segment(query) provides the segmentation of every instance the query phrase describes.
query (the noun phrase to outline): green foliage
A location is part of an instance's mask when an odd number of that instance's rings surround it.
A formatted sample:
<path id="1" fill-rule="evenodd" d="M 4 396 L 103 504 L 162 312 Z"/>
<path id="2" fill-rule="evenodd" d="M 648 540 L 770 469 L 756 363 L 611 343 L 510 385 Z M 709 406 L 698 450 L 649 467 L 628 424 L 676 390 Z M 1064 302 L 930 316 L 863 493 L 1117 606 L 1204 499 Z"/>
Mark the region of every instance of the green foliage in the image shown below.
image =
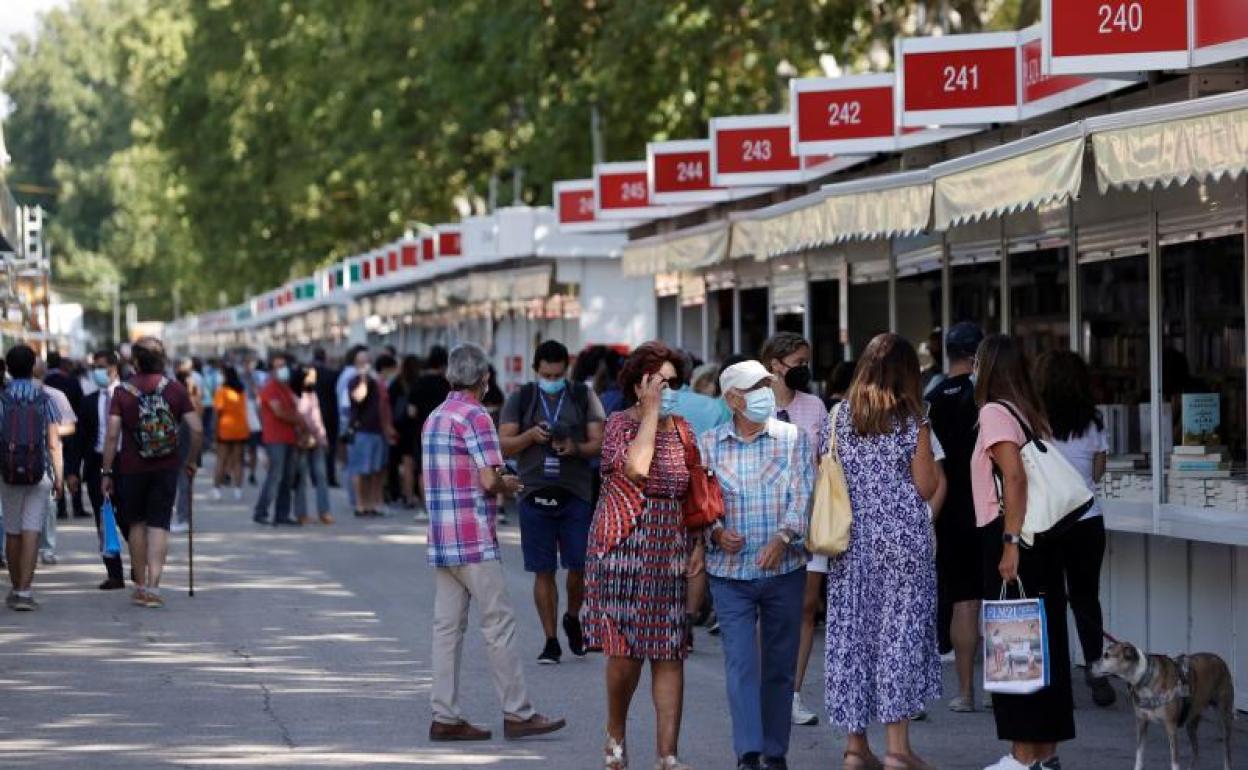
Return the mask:
<path id="1" fill-rule="evenodd" d="M 175 291 L 190 310 L 215 306 L 220 291 L 232 302 L 398 235 L 412 222 L 439 222 L 482 207 L 493 175 L 508 189 L 515 168 L 523 171 L 525 202 L 547 203 L 552 181 L 588 175 L 591 163 L 590 111 L 598 106 L 609 160 L 639 159 L 648 140 L 703 136 L 712 116 L 784 110 L 788 76 L 819 74 L 833 61 L 846 72 L 889 68 L 893 35 L 1012 27 L 1033 20 L 1038 0 L 932 0 L 927 14 L 914 0 L 327 0 L 73 0 L 65 10 L 48 13 L 35 40 L 17 44 L 15 70 L 4 85 L 16 108 L 5 127 L 16 166 L 9 182 L 54 188 L 52 231 L 57 282 L 98 301 L 107 282 L 120 276 L 145 317 L 169 316 Z"/>

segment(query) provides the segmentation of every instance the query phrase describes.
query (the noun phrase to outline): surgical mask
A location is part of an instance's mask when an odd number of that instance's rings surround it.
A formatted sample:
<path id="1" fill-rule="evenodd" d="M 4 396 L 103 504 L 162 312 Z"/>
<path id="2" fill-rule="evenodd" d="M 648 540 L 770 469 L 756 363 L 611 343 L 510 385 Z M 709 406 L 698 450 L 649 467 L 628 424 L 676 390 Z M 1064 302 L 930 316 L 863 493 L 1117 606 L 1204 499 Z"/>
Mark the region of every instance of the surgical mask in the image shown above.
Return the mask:
<path id="1" fill-rule="evenodd" d="M 543 392 L 549 395 L 556 395 L 562 392 L 566 385 L 565 379 L 549 380 L 542 378 L 538 378 L 538 385 Z"/>
<path id="2" fill-rule="evenodd" d="M 765 424 L 775 413 L 776 405 L 774 391 L 769 387 L 764 387 L 745 393 L 745 407 L 742 415 L 755 424 Z"/>
<path id="3" fill-rule="evenodd" d="M 103 388 L 108 386 L 110 382 L 107 368 L 93 368 L 91 372 L 92 380 L 96 386 Z"/>
<path id="4" fill-rule="evenodd" d="M 289 382 L 291 373 L 289 367 L 283 366 L 276 369 L 275 376 L 279 382 L 285 383 Z"/>
<path id="5" fill-rule="evenodd" d="M 660 416 L 667 417 L 674 413 L 677 403 L 677 392 L 669 388 L 665 388 L 661 393 Z"/>
<path id="6" fill-rule="evenodd" d="M 784 376 L 784 381 L 787 387 L 795 391 L 802 392 L 806 392 L 810 385 L 812 378 L 812 372 L 809 366 L 805 364 L 789 368 Z"/>

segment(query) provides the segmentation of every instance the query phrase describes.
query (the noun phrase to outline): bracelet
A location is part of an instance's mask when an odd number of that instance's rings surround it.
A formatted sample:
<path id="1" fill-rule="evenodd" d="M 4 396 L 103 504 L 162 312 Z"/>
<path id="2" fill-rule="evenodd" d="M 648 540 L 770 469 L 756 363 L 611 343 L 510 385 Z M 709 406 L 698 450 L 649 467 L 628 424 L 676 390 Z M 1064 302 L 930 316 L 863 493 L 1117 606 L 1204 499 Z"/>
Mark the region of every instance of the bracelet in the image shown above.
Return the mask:
<path id="1" fill-rule="evenodd" d="M 101 476 L 110 477 L 114 475 L 112 469 L 101 469 Z"/>

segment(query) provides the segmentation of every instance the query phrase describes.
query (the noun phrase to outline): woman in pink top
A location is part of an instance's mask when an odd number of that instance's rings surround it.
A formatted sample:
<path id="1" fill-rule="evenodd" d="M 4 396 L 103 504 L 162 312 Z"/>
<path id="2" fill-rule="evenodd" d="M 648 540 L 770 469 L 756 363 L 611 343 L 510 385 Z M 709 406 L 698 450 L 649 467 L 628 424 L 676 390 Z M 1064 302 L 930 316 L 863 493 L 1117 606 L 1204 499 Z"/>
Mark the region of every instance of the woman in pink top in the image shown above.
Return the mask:
<path id="1" fill-rule="evenodd" d="M 1017 580 L 1021 580 L 1028 598 L 1042 597 L 1048 625 L 1051 681 L 1049 686 L 1029 695 L 993 695 L 993 706 L 998 738 L 1012 742 L 1011 752 L 986 770 L 1045 770 L 1058 767 L 1057 743 L 1075 738 L 1067 631 L 1067 600 L 1060 542 L 1038 538 L 1032 547 L 1023 547 L 1018 540 L 1026 514 L 1028 483 L 1020 452 L 1027 440 L 1019 419 L 1026 421 L 1033 433 L 1044 439 L 1051 439 L 1051 431 L 1032 381 L 1026 360 L 1018 341 L 1003 334 L 987 337 L 979 347 L 975 363 L 976 401 L 980 408 L 978 438 L 971 459 L 972 488 L 985 561 L 984 599 L 994 600 L 1000 597 L 1003 581 L 1010 585 L 1010 597 L 1017 597 Z M 993 471 L 999 473 L 1004 500 L 999 500 Z"/>
<path id="2" fill-rule="evenodd" d="M 320 522 L 327 525 L 335 522 L 330 510 L 330 503 L 325 470 L 325 453 L 328 449 L 327 433 L 321 415 L 319 399 L 316 391 L 317 369 L 311 366 L 292 376 L 292 386 L 297 396 L 296 408 L 300 419 L 298 434 L 299 467 L 308 481 L 315 489 L 315 498 Z M 294 501 L 295 514 L 301 523 L 306 524 L 308 520 L 305 485 L 302 478 L 296 482 Z"/>

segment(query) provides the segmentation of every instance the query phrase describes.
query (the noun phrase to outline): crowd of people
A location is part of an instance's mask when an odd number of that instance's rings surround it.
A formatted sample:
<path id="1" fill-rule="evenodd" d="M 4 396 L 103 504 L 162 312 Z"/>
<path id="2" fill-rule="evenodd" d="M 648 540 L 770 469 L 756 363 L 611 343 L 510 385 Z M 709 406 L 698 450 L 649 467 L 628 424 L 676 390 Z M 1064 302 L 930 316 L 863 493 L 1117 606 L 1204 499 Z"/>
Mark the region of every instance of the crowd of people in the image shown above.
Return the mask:
<path id="1" fill-rule="evenodd" d="M 431 740 L 488 740 L 492 732 L 468 722 L 458 702 L 464 636 L 474 601 L 504 715 L 505 738 L 555 733 L 566 722 L 537 712 L 528 695 L 496 534 L 509 505 L 517 512 L 524 570 L 532 574 L 534 611 L 544 637 L 537 664 L 600 652 L 606 659 L 604 767 L 628 768 L 628 712 L 648 661 L 655 709 L 657 770 L 688 770 L 678 757 L 686 659 L 700 625 L 722 640 L 736 766 L 741 770 L 785 770 L 792 728 L 820 721 L 801 698 L 817 627 L 824 619 L 824 714 L 847 734 L 846 770 L 925 770 L 907 729 L 942 693 L 941 654 L 954 662 L 959 688 L 947 705 L 955 713 L 975 711 L 980 603 L 1021 582 L 1044 603 L 1052 659 L 1050 684 L 1030 695 L 995 695 L 991 701 L 999 738 L 1012 746 L 992 770 L 1058 770 L 1058 745 L 1075 737 L 1065 609 L 1071 605 L 1085 662 L 1100 658 L 1103 632 L 1098 590 L 1106 534 L 1098 505 L 1061 537 L 1020 544 L 1029 491 L 1021 453 L 1031 434 L 1051 441 L 1095 489 L 1108 451 L 1086 364 L 1075 353 L 1048 352 L 1031 366 L 1017 341 L 963 321 L 935 340 L 942 353 L 926 371 L 913 344 L 893 333 L 876 336 L 856 361 L 831 367 L 817 395 L 810 342 L 791 332 L 774 335 L 757 354 L 705 364 L 656 340 L 628 352 L 595 346 L 574 357 L 564 344 L 547 339 L 532 354 L 532 381 L 504 395 L 487 353 L 473 344 L 431 349 L 423 359 L 354 346 L 335 369 L 320 349 L 304 364 L 288 353 L 170 362 L 156 339 L 95 353 L 86 368 L 50 355 L 45 373 L 32 348 L 18 344 L 6 354 L 7 381 L 0 396 L 0 489 L 13 610 L 36 609 L 31 586 L 36 562 L 55 563 L 55 514 L 86 515 L 80 492 L 84 485 L 103 543 L 110 505 L 129 548 L 134 604 L 157 608 L 169 535 L 189 523 L 192 482 L 206 448 L 216 455 L 211 495 L 242 499 L 244 484 L 258 484 L 253 520 L 279 527 L 335 523 L 329 488 L 343 482 L 355 518 L 408 510 L 428 529 L 428 562 L 435 572 Z M 843 469 L 854 520 L 848 547 L 840 556 L 811 556 L 806 541 L 818 468 L 833 452 Z M 710 484 L 722 500 L 722 516 L 708 524 L 692 510 Z M 108 555 L 103 590 L 127 587 L 120 555 Z M 1116 696 L 1107 681 L 1087 676 L 1095 703 L 1108 706 Z M 883 752 L 868 744 L 867 727 L 885 724 Z"/>

